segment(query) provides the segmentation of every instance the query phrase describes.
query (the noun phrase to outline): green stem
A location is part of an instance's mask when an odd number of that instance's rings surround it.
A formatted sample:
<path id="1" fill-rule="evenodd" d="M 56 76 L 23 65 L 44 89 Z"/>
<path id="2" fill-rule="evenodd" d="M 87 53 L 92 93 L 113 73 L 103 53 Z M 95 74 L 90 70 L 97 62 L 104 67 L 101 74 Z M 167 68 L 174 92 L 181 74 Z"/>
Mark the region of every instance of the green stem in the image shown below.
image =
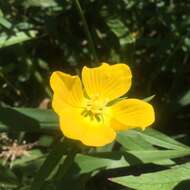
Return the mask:
<path id="1" fill-rule="evenodd" d="M 86 19 L 84 15 L 84 13 L 80 4 L 79 0 L 74 0 L 75 5 L 78 10 L 80 16 L 83 24 L 86 35 L 88 39 L 90 48 L 92 53 L 92 58 L 95 63 L 99 62 L 98 61 L 98 59 L 97 55 L 95 45 L 92 38 L 88 25 Z"/>
<path id="2" fill-rule="evenodd" d="M 63 163 L 60 167 L 55 177 L 56 180 L 62 179 L 67 174 L 71 168 L 74 162 L 75 157 L 77 153 L 78 152 L 74 149 L 72 149 L 67 155 Z"/>

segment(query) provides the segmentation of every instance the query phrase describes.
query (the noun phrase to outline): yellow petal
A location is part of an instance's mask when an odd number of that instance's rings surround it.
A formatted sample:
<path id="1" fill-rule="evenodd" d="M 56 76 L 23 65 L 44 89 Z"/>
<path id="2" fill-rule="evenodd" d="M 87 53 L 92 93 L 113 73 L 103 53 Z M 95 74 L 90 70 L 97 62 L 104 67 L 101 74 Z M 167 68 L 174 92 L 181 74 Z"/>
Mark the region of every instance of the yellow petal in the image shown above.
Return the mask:
<path id="1" fill-rule="evenodd" d="M 131 85 L 131 79 L 132 77 L 130 69 L 126 64 L 118 63 L 120 64 L 111 65 L 104 63 L 102 65 L 96 68 L 90 68 L 84 67 L 82 71 L 82 80 L 87 94 L 90 98 L 97 97 L 105 101 L 110 101 L 123 95 L 128 91 Z"/>
<path id="2" fill-rule="evenodd" d="M 126 129 L 139 127 L 143 129 L 147 127 L 153 123 L 155 119 L 155 115 L 153 107 L 148 103 L 144 101 L 136 99 L 127 99 L 119 102 L 112 106 L 111 105 L 112 115 L 112 122 L 111 126 L 116 130 L 126 130 Z"/>
<path id="3" fill-rule="evenodd" d="M 64 72 L 55 71 L 51 76 L 50 80 L 50 84 L 52 89 L 54 93 L 53 97 L 52 106 L 56 113 L 60 115 L 64 112 L 63 111 L 69 107 L 79 107 L 82 105 L 84 97 L 83 94 L 82 85 L 79 77 L 77 76 L 72 76 L 68 74 L 62 73 Z"/>
<path id="4" fill-rule="evenodd" d="M 66 113 L 60 117 L 60 126 L 61 130 L 65 136 L 72 139 L 79 140 L 84 144 L 88 146 L 94 146 L 96 147 L 105 145 L 112 142 L 115 139 L 116 135 L 114 130 L 105 123 L 104 122 L 92 121 L 89 119 L 81 115 L 81 111 L 79 109 L 75 109 L 74 111 L 70 110 Z"/>

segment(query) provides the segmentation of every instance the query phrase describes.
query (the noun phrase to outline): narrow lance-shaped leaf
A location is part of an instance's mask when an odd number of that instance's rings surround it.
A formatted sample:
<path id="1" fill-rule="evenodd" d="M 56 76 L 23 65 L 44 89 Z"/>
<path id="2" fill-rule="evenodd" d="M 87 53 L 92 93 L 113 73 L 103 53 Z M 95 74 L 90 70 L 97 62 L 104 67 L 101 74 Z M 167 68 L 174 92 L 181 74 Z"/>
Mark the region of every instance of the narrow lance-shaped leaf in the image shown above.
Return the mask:
<path id="1" fill-rule="evenodd" d="M 186 149 L 188 150 L 153 150 L 125 151 L 109 152 L 101 153 L 93 153 L 88 155 L 78 154 L 77 155 L 75 159 L 75 162 L 80 169 L 80 174 L 82 173 L 86 173 L 94 171 L 100 169 L 111 169 L 125 167 L 129 166 L 142 164 L 147 163 L 155 163 L 159 161 L 164 161 L 164 160 L 176 158 L 185 156 L 190 155 L 190 150 Z"/>
<path id="2" fill-rule="evenodd" d="M 33 7 L 37 7 L 48 8 L 58 6 L 58 3 L 54 0 L 45 0 L 47 1 L 41 0 L 25 0 L 24 2 L 23 0 L 23 4 L 22 2 L 23 6 L 25 6 L 26 8 Z"/>
<path id="3" fill-rule="evenodd" d="M 0 17 L 0 25 L 4 26 L 5 28 L 9 29 L 13 26 L 12 25 L 8 20 L 1 16 Z"/>
<path id="4" fill-rule="evenodd" d="M 180 104 L 183 106 L 186 106 L 190 104 L 190 90 L 189 90 L 180 98 L 179 103 Z"/>
<path id="5" fill-rule="evenodd" d="M 41 190 L 45 181 L 52 173 L 56 167 L 59 163 L 63 156 L 66 150 L 66 148 L 63 143 L 59 143 L 61 144 L 56 145 L 53 150 L 52 150 L 43 164 L 36 175 L 31 186 L 31 190 Z"/>
<path id="6" fill-rule="evenodd" d="M 49 110 L 38 109 L 32 108 L 0 108 L 0 132 L 11 131 L 22 131 L 31 132 L 45 130 L 53 130 L 58 129 L 58 119 L 56 115 L 53 111 Z"/>
<path id="7" fill-rule="evenodd" d="M 175 140 L 160 132 L 150 128 L 149 128 L 143 131 L 137 130 L 132 130 L 135 131 L 133 132 L 138 134 L 148 142 L 152 144 L 157 146 L 162 147 L 169 149 L 173 149 L 176 150 L 189 148 L 189 147 Z"/>
<path id="8" fill-rule="evenodd" d="M 32 30 L 30 31 L 26 32 L 28 33 L 24 32 L 18 32 L 14 35 L 8 36 L 10 35 L 5 35 L 5 34 L 0 36 L 0 48 L 1 48 L 13 45 L 24 42 L 25 41 L 27 41 L 32 39 L 36 37 L 37 33 L 36 31 Z"/>
<path id="9" fill-rule="evenodd" d="M 136 41 L 135 36 L 134 37 L 132 33 L 131 35 L 127 27 L 120 19 L 116 17 L 117 18 L 107 18 L 106 21 L 107 25 L 109 26 L 111 31 L 118 37 L 121 47 L 123 47 L 129 44 L 131 44 L 135 42 Z"/>
<path id="10" fill-rule="evenodd" d="M 139 175 L 141 176 L 127 176 L 114 178 L 110 179 L 112 181 L 119 184 L 132 188 L 140 190 L 160 190 L 185 189 L 189 189 L 190 185 L 190 163 L 186 163 L 188 164 L 185 164 L 173 167 L 173 168 L 162 171 Z"/>

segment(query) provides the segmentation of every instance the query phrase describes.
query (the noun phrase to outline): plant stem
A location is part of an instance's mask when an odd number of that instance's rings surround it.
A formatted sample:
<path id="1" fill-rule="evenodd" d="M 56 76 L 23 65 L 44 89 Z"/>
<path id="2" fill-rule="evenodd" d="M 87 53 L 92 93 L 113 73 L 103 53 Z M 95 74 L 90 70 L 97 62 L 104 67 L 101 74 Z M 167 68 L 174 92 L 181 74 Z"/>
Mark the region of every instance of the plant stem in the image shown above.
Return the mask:
<path id="1" fill-rule="evenodd" d="M 60 167 L 56 175 L 55 174 L 55 179 L 58 180 L 63 178 L 68 173 L 72 166 L 74 162 L 75 157 L 77 153 L 78 152 L 74 149 L 73 149 L 67 154 L 66 158 L 65 158 L 63 163 Z"/>
<path id="2" fill-rule="evenodd" d="M 80 4 L 79 0 L 74 0 L 75 5 L 78 11 L 82 21 L 84 28 L 85 32 L 89 42 L 89 46 L 92 54 L 92 58 L 95 63 L 99 62 L 98 61 L 98 59 L 95 46 L 94 42 L 92 38 L 92 36 L 89 29 L 86 19 L 84 15 L 84 13 Z"/>

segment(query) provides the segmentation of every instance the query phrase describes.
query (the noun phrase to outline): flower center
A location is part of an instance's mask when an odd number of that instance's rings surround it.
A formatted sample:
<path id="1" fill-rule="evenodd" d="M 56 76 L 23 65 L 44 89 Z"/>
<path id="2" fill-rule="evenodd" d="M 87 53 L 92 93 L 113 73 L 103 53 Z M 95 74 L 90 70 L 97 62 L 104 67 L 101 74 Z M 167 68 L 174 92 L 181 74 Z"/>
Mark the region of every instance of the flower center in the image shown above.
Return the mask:
<path id="1" fill-rule="evenodd" d="M 99 100 L 95 97 L 96 98 L 93 98 L 89 100 L 87 100 L 86 105 L 84 108 L 84 109 L 81 114 L 82 115 L 85 117 L 89 117 L 91 121 L 92 120 L 95 120 L 99 122 L 103 120 L 104 119 L 103 117 L 103 113 L 106 107 L 105 103 L 103 103 L 103 102 Z"/>

